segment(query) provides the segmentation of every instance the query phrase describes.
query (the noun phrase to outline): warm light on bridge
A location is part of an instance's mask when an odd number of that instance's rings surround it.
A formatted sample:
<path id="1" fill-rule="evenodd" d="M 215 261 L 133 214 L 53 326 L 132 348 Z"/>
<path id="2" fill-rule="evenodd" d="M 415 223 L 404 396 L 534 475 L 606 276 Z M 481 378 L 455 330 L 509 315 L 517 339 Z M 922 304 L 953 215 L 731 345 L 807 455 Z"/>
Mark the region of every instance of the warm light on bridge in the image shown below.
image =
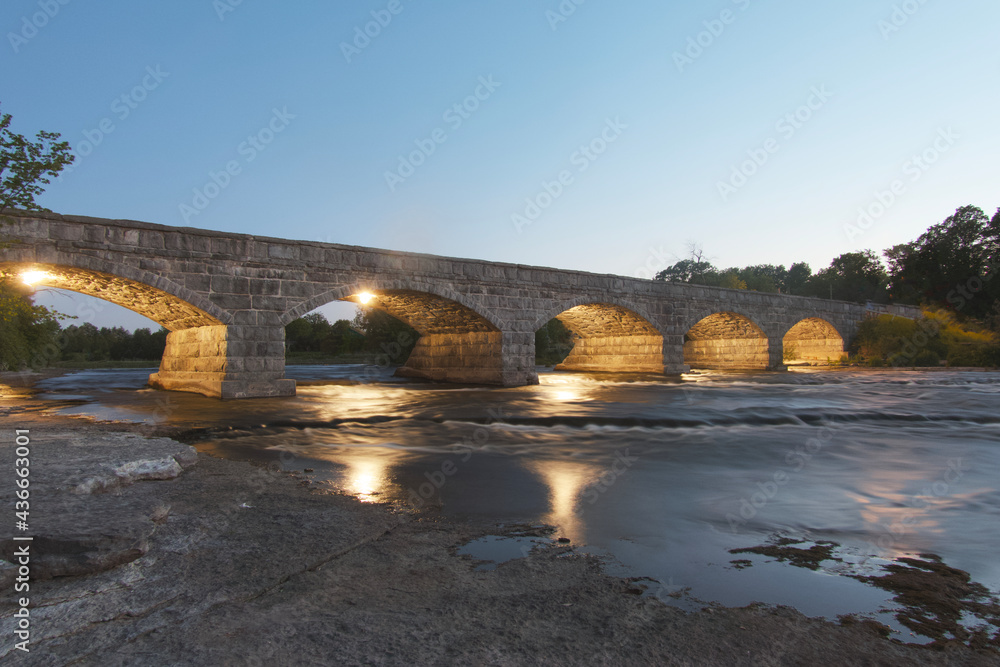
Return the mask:
<path id="1" fill-rule="evenodd" d="M 50 278 L 48 273 L 40 271 L 28 271 L 21 274 L 22 282 L 26 285 L 31 287 L 44 282 Z"/>
<path id="2" fill-rule="evenodd" d="M 375 295 L 369 292 L 362 292 L 357 295 L 358 301 L 363 305 L 368 304 L 371 300 L 375 298 Z"/>

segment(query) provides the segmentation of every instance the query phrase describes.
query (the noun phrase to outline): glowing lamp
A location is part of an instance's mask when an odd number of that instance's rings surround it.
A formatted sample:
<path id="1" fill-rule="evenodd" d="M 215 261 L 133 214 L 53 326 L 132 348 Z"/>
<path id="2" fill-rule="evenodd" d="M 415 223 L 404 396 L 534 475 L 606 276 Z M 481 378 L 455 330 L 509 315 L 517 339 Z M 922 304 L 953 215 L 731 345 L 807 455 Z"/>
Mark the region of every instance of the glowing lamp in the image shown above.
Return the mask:
<path id="1" fill-rule="evenodd" d="M 28 271 L 21 274 L 21 278 L 24 284 L 28 286 L 35 286 L 35 285 L 46 281 L 49 277 L 47 273 L 40 271 Z"/>
<path id="2" fill-rule="evenodd" d="M 375 296 L 374 294 L 367 292 L 361 292 L 357 297 L 359 302 L 363 305 L 368 304 Z"/>

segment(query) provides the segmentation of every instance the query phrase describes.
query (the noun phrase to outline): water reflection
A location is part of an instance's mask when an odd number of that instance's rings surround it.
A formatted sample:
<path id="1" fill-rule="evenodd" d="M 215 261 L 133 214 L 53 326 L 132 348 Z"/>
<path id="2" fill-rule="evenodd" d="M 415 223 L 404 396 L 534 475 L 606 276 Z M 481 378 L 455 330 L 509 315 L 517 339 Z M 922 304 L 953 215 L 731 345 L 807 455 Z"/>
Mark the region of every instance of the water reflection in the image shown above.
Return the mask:
<path id="1" fill-rule="evenodd" d="M 909 551 L 934 552 L 989 586 L 1000 587 L 997 534 L 988 522 L 1000 512 L 1000 419 L 997 415 L 1000 373 L 807 371 L 791 373 L 705 373 L 684 375 L 684 381 L 644 376 L 543 373 L 537 386 L 500 388 L 373 380 L 364 367 L 288 367 L 302 383 L 296 397 L 225 402 L 194 395 L 143 390 L 149 371 L 94 371 L 50 379 L 39 385 L 46 393 L 30 400 L 70 413 L 134 421 L 153 420 L 187 429 L 206 428 L 199 450 L 230 458 L 274 461 L 283 450 L 285 469 L 315 468 L 314 478 L 369 502 L 393 502 L 439 509 L 446 515 L 499 522 L 545 522 L 559 526 L 558 535 L 605 550 L 640 573 L 691 587 L 694 595 L 740 605 L 755 600 L 800 605 L 805 578 L 779 590 L 762 567 L 760 588 L 745 587 L 749 574 L 728 571 L 726 548 L 752 546 L 778 531 L 844 543 L 861 557 L 879 551 L 894 557 Z M 831 608 L 832 591 L 823 589 L 810 613 L 847 612 L 849 605 Z M 618 450 L 636 459 L 618 481 L 613 467 Z M 809 445 L 827 426 L 834 435 L 819 449 Z M 70 395 L 81 397 L 85 404 L 54 402 Z M 951 460 L 962 460 L 961 476 L 948 468 Z"/>
<path id="2" fill-rule="evenodd" d="M 346 468 L 344 475 L 346 490 L 365 502 L 380 501 L 389 483 L 389 477 L 388 472 L 390 468 L 389 461 L 383 456 L 352 455 L 344 458 L 342 462 Z"/>
<path id="3" fill-rule="evenodd" d="M 543 522 L 557 526 L 561 537 L 567 537 L 575 543 L 584 543 L 586 539 L 586 524 L 579 507 L 582 494 L 587 487 L 594 483 L 602 468 L 596 465 L 576 461 L 560 460 L 535 460 L 525 462 L 525 466 L 540 478 L 547 487 L 549 506 L 548 511 L 542 518 Z"/>

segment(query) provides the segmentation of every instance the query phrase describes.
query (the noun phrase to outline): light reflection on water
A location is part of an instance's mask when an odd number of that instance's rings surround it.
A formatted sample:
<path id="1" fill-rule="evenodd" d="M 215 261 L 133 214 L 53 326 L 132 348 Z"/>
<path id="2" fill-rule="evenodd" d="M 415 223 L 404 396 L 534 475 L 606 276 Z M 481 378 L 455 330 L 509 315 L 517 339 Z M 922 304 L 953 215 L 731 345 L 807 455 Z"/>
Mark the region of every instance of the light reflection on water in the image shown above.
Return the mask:
<path id="1" fill-rule="evenodd" d="M 72 394 L 86 402 L 62 408 L 67 413 L 204 429 L 197 446 L 219 456 L 278 460 L 289 469 L 314 468 L 312 475 L 364 500 L 436 508 L 450 516 L 482 520 L 554 524 L 559 535 L 615 558 L 632 573 L 691 587 L 693 596 L 732 605 L 759 601 L 794 605 L 806 614 L 825 615 L 871 610 L 886 596 L 854 581 L 762 562 L 740 573 L 728 568 L 731 548 L 758 545 L 774 533 L 839 542 L 862 568 L 867 557 L 933 552 L 993 589 L 1000 589 L 1000 538 L 995 528 L 1000 518 L 1000 373 L 816 371 L 688 374 L 682 380 L 643 375 L 542 373 L 539 386 L 512 388 L 463 387 L 411 382 L 366 382 L 361 367 L 289 367 L 289 375 L 309 381 L 294 398 L 224 402 L 193 395 L 141 389 L 148 371 L 83 372 L 44 382 L 49 399 Z"/>
<path id="2" fill-rule="evenodd" d="M 525 467 L 534 473 L 547 488 L 548 502 L 548 512 L 540 517 L 540 521 L 558 527 L 559 537 L 565 537 L 578 544 L 586 543 L 586 532 L 582 515 L 578 508 L 581 502 L 584 489 L 595 482 L 600 470 L 596 465 L 576 461 L 543 459 L 525 462 Z"/>

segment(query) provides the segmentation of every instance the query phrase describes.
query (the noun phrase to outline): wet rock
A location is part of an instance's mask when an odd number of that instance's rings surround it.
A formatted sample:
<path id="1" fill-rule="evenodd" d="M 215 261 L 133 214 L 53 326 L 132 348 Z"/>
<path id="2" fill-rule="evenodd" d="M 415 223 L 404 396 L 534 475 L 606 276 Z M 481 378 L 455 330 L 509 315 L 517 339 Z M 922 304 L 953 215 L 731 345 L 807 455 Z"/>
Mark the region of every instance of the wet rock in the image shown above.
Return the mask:
<path id="1" fill-rule="evenodd" d="M 30 446 L 29 529 L 23 534 L 34 538 L 31 549 L 31 576 L 33 580 L 91 574 L 111 569 L 138 559 L 148 551 L 150 538 L 171 512 L 154 483 L 175 479 L 197 461 L 197 452 L 192 447 L 164 438 L 149 439 L 132 433 L 103 433 L 85 438 L 77 431 L 37 431 L 32 429 Z M 11 562 L 18 544 L 9 536 L 0 537 L 0 557 Z M 13 507 L 17 488 L 5 484 L 0 493 L 0 504 Z M 12 448 L 4 448 L 3 455 L 8 459 L 13 453 Z M 8 576 L 9 567 L 0 569 L 0 578 Z"/>

